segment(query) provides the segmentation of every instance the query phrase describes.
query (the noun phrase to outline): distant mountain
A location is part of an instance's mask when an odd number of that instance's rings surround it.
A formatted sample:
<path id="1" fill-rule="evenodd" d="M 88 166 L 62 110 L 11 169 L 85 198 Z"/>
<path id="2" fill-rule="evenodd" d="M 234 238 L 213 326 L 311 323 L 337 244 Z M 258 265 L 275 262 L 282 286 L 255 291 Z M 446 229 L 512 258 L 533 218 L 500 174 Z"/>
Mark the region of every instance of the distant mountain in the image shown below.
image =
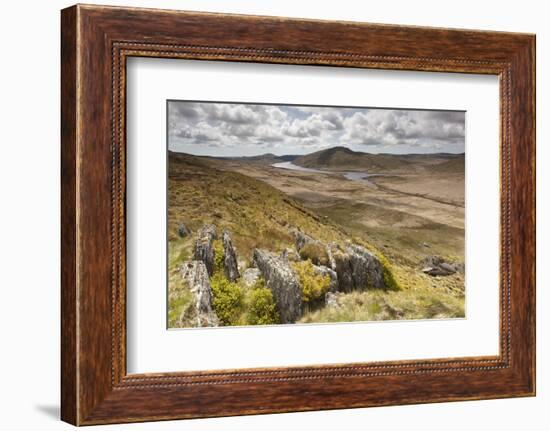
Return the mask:
<path id="1" fill-rule="evenodd" d="M 304 167 L 322 169 L 345 170 L 365 170 L 371 172 L 383 172 L 409 170 L 411 162 L 402 157 L 386 154 L 372 154 L 354 151 L 345 147 L 335 147 L 319 151 L 303 156 L 296 158 L 293 163 Z"/>
<path id="2" fill-rule="evenodd" d="M 297 165 L 309 168 L 332 170 L 364 170 L 373 173 L 396 173 L 437 172 L 464 172 L 464 154 L 450 154 L 446 153 L 426 154 L 373 154 L 355 151 L 345 147 L 335 147 L 319 151 L 295 158 L 292 162 Z"/>

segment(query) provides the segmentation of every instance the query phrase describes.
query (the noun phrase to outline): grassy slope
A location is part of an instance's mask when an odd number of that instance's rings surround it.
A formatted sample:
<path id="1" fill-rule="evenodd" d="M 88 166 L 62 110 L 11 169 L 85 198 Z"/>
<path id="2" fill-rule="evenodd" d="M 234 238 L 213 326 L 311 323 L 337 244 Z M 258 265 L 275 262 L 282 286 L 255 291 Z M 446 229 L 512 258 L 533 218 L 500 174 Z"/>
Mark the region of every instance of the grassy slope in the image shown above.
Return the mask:
<path id="1" fill-rule="evenodd" d="M 179 240 L 177 236 L 177 226 L 183 222 L 195 231 L 207 223 L 214 223 L 220 232 L 226 228 L 231 232 L 234 244 L 239 252 L 239 259 L 250 259 L 253 248 L 260 247 L 279 252 L 293 244 L 293 239 L 289 231 L 289 226 L 296 226 L 323 241 L 341 241 L 345 239 L 345 235 L 336 225 L 306 209 L 295 200 L 265 183 L 235 172 L 221 171 L 212 167 L 208 160 L 185 155 L 171 155 L 170 160 L 168 194 L 169 205 L 168 216 L 168 236 L 171 243 L 192 243 L 191 239 Z"/>
<path id="2" fill-rule="evenodd" d="M 337 312 L 332 310 L 311 310 L 302 317 L 302 322 L 315 322 L 392 319 L 397 318 L 416 318 L 461 316 L 464 312 L 463 295 L 453 287 L 462 285 L 464 280 L 454 277 L 448 279 L 449 285 L 441 289 L 432 285 L 433 279 L 412 269 L 417 263 L 400 253 L 391 251 L 404 245 L 399 240 L 388 249 L 383 248 L 387 237 L 392 237 L 392 232 L 376 232 L 376 236 L 367 238 L 364 228 L 350 223 L 355 214 L 335 208 L 320 216 L 305 208 L 297 201 L 263 182 L 235 172 L 216 170 L 211 160 L 180 154 L 171 154 L 169 160 L 168 203 L 169 275 L 170 303 L 169 326 L 177 326 L 175 318 L 187 305 L 189 298 L 179 280 L 178 269 L 180 264 L 192 256 L 193 237 L 179 238 L 177 234 L 177 226 L 183 222 L 195 232 L 206 223 L 214 223 L 220 232 L 226 227 L 230 232 L 240 261 L 250 262 L 252 250 L 259 247 L 278 252 L 293 245 L 293 239 L 287 228 L 295 226 L 324 242 L 334 241 L 341 242 L 351 237 L 356 242 L 373 247 L 373 243 L 388 256 L 400 285 L 405 286 L 406 292 L 356 292 L 347 297 Z M 412 250 L 419 245 L 416 240 L 408 246 Z M 455 244 L 449 244 L 450 250 Z"/>

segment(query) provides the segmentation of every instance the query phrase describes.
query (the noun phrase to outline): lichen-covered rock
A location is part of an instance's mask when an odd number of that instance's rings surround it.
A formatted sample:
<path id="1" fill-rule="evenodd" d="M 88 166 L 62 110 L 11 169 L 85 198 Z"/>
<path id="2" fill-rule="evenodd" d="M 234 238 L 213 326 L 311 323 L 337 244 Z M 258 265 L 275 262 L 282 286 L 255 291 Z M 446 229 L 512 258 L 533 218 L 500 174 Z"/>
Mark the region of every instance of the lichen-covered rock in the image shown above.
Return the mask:
<path id="1" fill-rule="evenodd" d="M 267 287 L 271 290 L 281 318 L 281 323 L 285 324 L 289 323 L 293 323 L 302 315 L 302 297 L 300 285 L 291 268 L 289 262 L 267 251 L 255 249 L 253 255 L 253 259 L 257 268 L 259 269 Z"/>
<path id="2" fill-rule="evenodd" d="M 360 290 L 372 288 L 380 288 L 382 289 L 386 287 L 384 282 L 383 269 L 379 259 L 372 253 L 362 246 L 352 244 L 346 248 L 347 253 L 349 254 L 350 258 L 354 288 Z"/>
<path id="3" fill-rule="evenodd" d="M 422 272 L 431 276 L 447 276 L 452 275 L 456 273 L 464 273 L 465 270 L 464 263 L 459 262 L 455 263 L 446 262 L 442 257 L 438 256 L 427 256 L 422 262 Z"/>
<path id="4" fill-rule="evenodd" d="M 225 276 L 229 281 L 233 282 L 238 279 L 240 275 L 239 273 L 236 253 L 232 244 L 231 238 L 228 232 L 224 231 L 222 236 L 224 253 L 223 263 Z"/>
<path id="5" fill-rule="evenodd" d="M 203 261 L 186 261 L 181 267 L 181 275 L 184 281 L 188 286 L 193 295 L 195 303 L 194 305 L 197 327 L 218 326 L 219 322 L 218 318 L 212 306 L 213 297 L 206 266 Z"/>
<path id="6" fill-rule="evenodd" d="M 205 265 L 209 276 L 213 276 L 215 261 L 215 256 L 213 244 L 213 241 L 217 239 L 216 228 L 214 225 L 206 225 L 198 232 L 194 250 L 194 259 L 197 260 L 202 261 Z"/>
<path id="7" fill-rule="evenodd" d="M 349 255 L 341 250 L 333 250 L 332 255 L 334 262 L 334 271 L 336 272 L 338 281 L 338 291 L 343 292 L 351 292 L 354 288 L 353 271 L 351 265 L 351 260 Z"/>
<path id="8" fill-rule="evenodd" d="M 336 263 L 334 257 L 334 250 L 337 249 L 337 245 L 334 243 L 329 243 L 326 249 L 328 260 L 328 267 L 334 271 L 336 270 Z"/>
<path id="9" fill-rule="evenodd" d="M 256 283 L 261 275 L 260 269 L 256 268 L 248 268 L 243 272 L 242 276 L 242 280 L 245 286 L 250 288 L 251 287 Z"/>
<path id="10" fill-rule="evenodd" d="M 191 234 L 191 230 L 183 223 L 180 223 L 177 230 L 178 232 L 179 237 L 184 238 L 190 235 Z"/>
<path id="11" fill-rule="evenodd" d="M 361 246 L 353 244 L 349 244 L 343 249 L 336 247 L 329 247 L 331 257 L 337 277 L 338 289 L 339 292 L 349 292 L 353 290 L 364 290 L 372 288 L 386 288 L 384 278 L 383 268 L 379 260 L 375 255 L 365 248 Z"/>

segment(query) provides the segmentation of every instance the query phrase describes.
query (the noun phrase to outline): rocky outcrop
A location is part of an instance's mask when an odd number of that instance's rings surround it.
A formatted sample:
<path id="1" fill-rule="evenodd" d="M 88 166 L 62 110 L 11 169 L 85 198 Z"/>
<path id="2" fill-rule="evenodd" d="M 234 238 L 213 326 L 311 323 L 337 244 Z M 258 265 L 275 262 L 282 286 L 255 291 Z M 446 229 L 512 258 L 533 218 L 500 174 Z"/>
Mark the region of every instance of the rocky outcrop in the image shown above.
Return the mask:
<path id="1" fill-rule="evenodd" d="M 184 238 L 190 235 L 191 234 L 191 230 L 183 223 L 180 223 L 177 230 L 180 238 Z"/>
<path id="2" fill-rule="evenodd" d="M 335 243 L 329 243 L 326 249 L 328 260 L 328 265 L 334 272 L 336 269 L 336 263 L 334 257 L 333 251 L 338 247 Z"/>
<path id="3" fill-rule="evenodd" d="M 198 233 L 194 251 L 194 259 L 201 261 L 205 264 L 209 277 L 213 275 L 214 269 L 215 256 L 213 244 L 213 241 L 217 239 L 216 228 L 214 225 L 205 225 Z"/>
<path id="4" fill-rule="evenodd" d="M 271 290 L 281 318 L 281 323 L 285 324 L 289 323 L 293 323 L 302 315 L 302 297 L 300 285 L 287 261 L 267 251 L 255 249 L 253 253 L 253 259 L 256 266 L 260 271 L 266 283 L 266 287 Z"/>
<path id="5" fill-rule="evenodd" d="M 343 249 L 332 249 L 331 254 L 334 264 L 334 271 L 336 272 L 338 281 L 338 291 L 345 292 L 349 292 L 353 290 L 364 290 L 372 288 L 386 288 L 384 281 L 382 265 L 377 257 L 364 247 L 358 245 L 350 244 Z"/>
<path id="6" fill-rule="evenodd" d="M 450 263 L 445 261 L 442 257 L 438 256 L 427 256 L 422 262 L 422 272 L 431 276 L 447 276 L 452 275 L 456 273 L 464 273 L 465 268 L 463 263 Z"/>
<path id="7" fill-rule="evenodd" d="M 193 295 L 195 302 L 194 306 L 196 322 L 196 327 L 218 326 L 219 322 L 218 318 L 212 306 L 213 297 L 206 266 L 203 261 L 186 261 L 181 268 L 181 275 L 184 281 L 188 286 Z"/>
<path id="8" fill-rule="evenodd" d="M 338 291 L 345 292 L 349 292 L 354 290 L 353 269 L 352 271 L 350 256 L 346 253 L 341 250 L 336 250 L 332 252 L 334 264 L 334 271 L 336 272 L 338 280 Z"/>
<path id="9" fill-rule="evenodd" d="M 350 245 L 346 250 L 350 257 L 350 261 L 351 265 L 353 282 L 356 289 L 362 290 L 372 288 L 382 289 L 386 287 L 384 281 L 382 266 L 378 258 L 364 247 L 357 245 Z"/>
<path id="10" fill-rule="evenodd" d="M 233 282 L 238 279 L 240 275 L 239 273 L 236 253 L 233 247 L 230 235 L 227 231 L 224 231 L 222 236 L 224 253 L 223 263 L 224 267 L 224 272 L 226 277 L 229 281 Z"/>
<path id="11" fill-rule="evenodd" d="M 256 283 L 261 275 L 260 269 L 256 268 L 248 268 L 243 272 L 242 276 L 242 280 L 245 286 L 250 288 L 251 287 Z"/>

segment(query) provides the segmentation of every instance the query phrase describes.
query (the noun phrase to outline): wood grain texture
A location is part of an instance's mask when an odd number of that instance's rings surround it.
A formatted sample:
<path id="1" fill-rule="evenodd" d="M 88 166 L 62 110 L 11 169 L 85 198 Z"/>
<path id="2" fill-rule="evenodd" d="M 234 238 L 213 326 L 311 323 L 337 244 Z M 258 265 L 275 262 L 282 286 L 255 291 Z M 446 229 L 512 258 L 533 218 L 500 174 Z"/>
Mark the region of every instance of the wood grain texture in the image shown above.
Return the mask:
<path id="1" fill-rule="evenodd" d="M 356 407 L 533 395 L 535 390 L 535 200 L 534 84 L 535 40 L 533 35 L 320 21 L 93 6 L 75 6 L 62 12 L 62 419 L 76 425 Z M 132 56 L 333 66 L 494 74 L 500 76 L 501 132 L 501 349 L 498 357 L 443 358 L 430 360 L 257 369 L 127 375 L 125 353 L 125 186 L 126 59 Z"/>
<path id="2" fill-rule="evenodd" d="M 63 420 L 72 423 L 77 422 L 78 399 L 77 390 L 77 326 L 76 267 L 76 215 L 77 211 L 76 200 L 76 93 L 76 68 L 77 60 L 76 37 L 77 31 L 76 8 L 68 9 L 62 16 L 61 29 L 61 206 L 61 253 L 62 257 L 61 276 L 62 289 L 61 294 L 61 311 L 62 315 L 61 338 L 61 416 Z"/>

